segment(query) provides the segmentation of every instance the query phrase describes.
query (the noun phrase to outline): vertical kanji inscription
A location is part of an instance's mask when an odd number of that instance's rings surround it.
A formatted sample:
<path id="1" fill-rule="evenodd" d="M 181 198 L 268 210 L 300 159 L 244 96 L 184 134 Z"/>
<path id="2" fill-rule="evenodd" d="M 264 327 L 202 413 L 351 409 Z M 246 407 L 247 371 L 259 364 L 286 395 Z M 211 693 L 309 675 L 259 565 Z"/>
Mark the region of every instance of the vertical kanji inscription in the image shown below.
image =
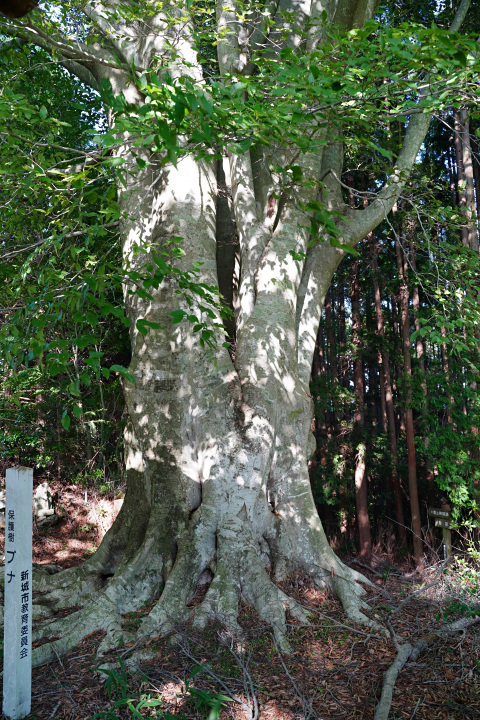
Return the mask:
<path id="1" fill-rule="evenodd" d="M 5 541 L 5 594 L 4 617 L 4 661 L 3 712 L 6 717 L 16 720 L 27 716 L 31 709 L 31 662 L 32 600 L 32 512 L 33 470 L 29 468 L 17 467 L 8 469 L 6 473 L 6 518 Z"/>

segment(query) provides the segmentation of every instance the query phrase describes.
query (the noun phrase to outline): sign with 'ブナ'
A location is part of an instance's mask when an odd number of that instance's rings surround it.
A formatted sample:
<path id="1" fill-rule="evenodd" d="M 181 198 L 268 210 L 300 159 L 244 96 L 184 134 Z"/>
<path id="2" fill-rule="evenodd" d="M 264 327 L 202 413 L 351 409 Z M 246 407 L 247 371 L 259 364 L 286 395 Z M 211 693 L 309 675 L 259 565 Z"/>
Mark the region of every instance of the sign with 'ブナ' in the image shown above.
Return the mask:
<path id="1" fill-rule="evenodd" d="M 31 711 L 31 649 L 32 619 L 32 508 L 33 470 L 25 467 L 16 467 L 6 470 L 5 543 L 5 588 L 4 611 L 4 662 L 3 685 L 3 712 L 5 716 L 14 720 L 26 717 Z"/>

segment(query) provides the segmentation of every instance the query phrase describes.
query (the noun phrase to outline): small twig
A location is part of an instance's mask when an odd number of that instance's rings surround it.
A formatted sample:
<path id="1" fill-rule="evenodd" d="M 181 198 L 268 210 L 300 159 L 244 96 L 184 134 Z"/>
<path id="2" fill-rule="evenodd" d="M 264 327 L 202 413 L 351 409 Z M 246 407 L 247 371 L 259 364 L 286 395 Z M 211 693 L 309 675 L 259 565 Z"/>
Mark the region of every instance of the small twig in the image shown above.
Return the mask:
<path id="1" fill-rule="evenodd" d="M 367 638 L 363 640 L 355 640 L 352 645 L 350 653 L 350 656 L 347 664 L 353 661 L 353 653 L 356 645 L 360 643 L 366 644 L 364 643 L 366 643 L 368 639 Z"/>
<path id="2" fill-rule="evenodd" d="M 93 227 L 87 227 L 81 230 L 74 231 L 58 237 L 59 238 L 49 237 L 41 240 L 35 243 L 4 254 L 0 256 L 0 262 L 10 257 L 15 256 L 21 253 L 31 251 L 37 247 L 43 245 L 51 240 L 56 239 L 61 240 L 80 236 L 89 232 Z M 116 220 L 115 222 L 107 223 L 98 227 L 103 229 L 118 226 L 118 222 Z"/>
<path id="3" fill-rule="evenodd" d="M 48 720 L 52 720 L 61 704 L 61 702 L 60 700 L 54 708 L 48 719 Z"/>
<path id="4" fill-rule="evenodd" d="M 290 673 L 285 663 L 281 653 L 279 649 L 275 640 L 274 641 L 274 645 L 278 656 L 282 665 L 283 669 L 289 680 L 295 692 L 300 700 L 304 712 L 303 716 L 304 720 L 308 720 L 312 716 L 313 712 L 312 701 L 306 699 L 305 697 L 298 687 L 298 686 Z"/>
<path id="5" fill-rule="evenodd" d="M 387 617 L 385 621 L 387 628 L 397 652 L 400 650 L 400 645 L 398 642 L 395 631 L 394 630 L 391 621 L 389 617 Z"/>
<path id="6" fill-rule="evenodd" d="M 327 684 L 325 686 L 326 691 L 331 695 L 331 696 L 335 701 L 343 710 L 347 715 L 348 717 L 349 712 L 341 702 L 332 692 L 329 688 Z"/>
<path id="7" fill-rule="evenodd" d="M 336 625 L 344 628 L 354 633 L 362 635 L 367 638 L 383 639 L 382 636 L 377 635 L 363 631 L 357 628 L 352 627 L 345 624 L 332 618 L 328 615 L 316 609 L 304 604 L 301 604 L 302 607 L 312 613 L 320 615 L 326 618 Z M 295 627 L 310 627 L 308 628 L 323 627 L 321 626 L 310 625 L 306 626 L 300 625 L 295 625 Z"/>
<path id="8" fill-rule="evenodd" d="M 357 559 L 353 559 L 350 563 L 355 564 L 367 570 L 376 576 L 383 579 L 383 574 L 374 569 L 370 566 L 367 564 L 362 562 Z"/>
<path id="9" fill-rule="evenodd" d="M 253 706 L 253 716 L 251 716 L 251 720 L 258 720 L 259 716 L 259 708 L 253 681 L 251 675 L 248 670 L 248 660 L 244 661 L 241 653 L 238 653 L 233 649 L 233 645 L 229 645 L 229 650 L 235 659 L 242 671 L 243 677 L 243 684 L 246 695 L 251 698 Z"/>
<path id="10" fill-rule="evenodd" d="M 61 656 L 58 653 L 54 645 L 55 644 L 52 644 L 52 648 L 62 669 L 63 672 L 66 676 L 66 673 Z"/>
<path id="11" fill-rule="evenodd" d="M 421 702 L 423 702 L 423 700 L 425 696 L 419 698 L 414 709 L 413 713 L 410 718 L 410 720 L 413 720 L 414 717 Z"/>

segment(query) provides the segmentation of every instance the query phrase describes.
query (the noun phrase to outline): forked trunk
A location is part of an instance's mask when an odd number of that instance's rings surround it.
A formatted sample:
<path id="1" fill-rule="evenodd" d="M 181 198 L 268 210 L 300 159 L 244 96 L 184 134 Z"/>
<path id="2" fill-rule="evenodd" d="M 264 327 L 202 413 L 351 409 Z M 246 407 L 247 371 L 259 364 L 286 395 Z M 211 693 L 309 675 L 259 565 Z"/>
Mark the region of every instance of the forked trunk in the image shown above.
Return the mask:
<path id="1" fill-rule="evenodd" d="M 132 323 L 133 358 L 130 370 L 137 380 L 124 386 L 128 410 L 138 448 L 130 451 L 130 471 L 143 471 L 151 487 L 151 519 L 146 538 L 153 534 L 160 551 L 155 586 L 164 588 L 161 600 L 144 623 L 144 631 L 167 629 L 190 614 L 188 606 L 200 576 L 213 578 L 205 598 L 194 614 L 198 626 L 213 617 L 235 631 L 239 601 L 242 597 L 273 625 L 278 641 L 285 641 L 285 608 L 302 613 L 271 581 L 267 570 L 279 581 L 294 569 L 309 573 L 318 584 L 332 583 L 353 607 L 355 603 L 350 574 L 330 549 L 314 506 L 306 465 L 312 450 L 312 403 L 297 363 L 296 295 L 289 283 L 279 287 L 275 281 L 289 265 L 292 286 L 302 278 L 288 251 L 289 211 L 284 222 L 278 225 L 276 250 L 268 253 L 258 271 L 256 305 L 238 329 L 234 360 L 225 347 L 217 347 L 211 355 L 205 352 L 187 319 L 172 326 L 169 313 L 178 308 L 200 316 L 199 301 L 188 306 L 180 293 L 172 307 L 173 281 L 165 279 L 149 300 L 126 294 L 127 307 Z M 203 258 L 201 283 L 216 284 L 215 208 L 216 180 L 212 166 L 185 158 L 176 170 L 166 167 L 160 190 L 139 203 L 136 194 L 126 196 L 127 212 L 144 215 L 126 226 L 125 256 L 131 268 L 141 271 L 152 261 L 149 245 L 159 249 L 173 237 L 183 237 L 181 247 L 186 253 L 175 261 L 178 268 L 187 270 L 192 257 Z M 326 247 L 327 268 L 326 289 L 340 257 L 334 250 Z M 141 318 L 160 324 L 163 330 L 150 330 L 145 337 L 134 328 Z M 152 185 L 147 172 L 143 187 Z M 278 265 L 273 276 L 270 263 Z"/>
<path id="2" fill-rule="evenodd" d="M 83 605 L 90 591 L 109 580 L 98 601 L 84 607 L 84 621 L 54 646 L 57 652 L 78 641 L 82 633 L 98 627 L 109 630 L 100 650 L 114 646 L 124 634 L 120 617 L 144 602 L 155 603 L 139 632 L 145 636 L 168 633 L 190 618 L 199 627 L 212 619 L 239 635 L 238 608 L 242 598 L 272 626 L 277 642 L 286 649 L 286 610 L 305 621 L 305 612 L 275 584 L 295 570 L 308 574 L 319 587 L 332 586 L 352 620 L 371 624 L 361 611 L 359 575 L 344 565 L 331 550 L 314 505 L 308 473 L 308 460 L 315 446 L 312 433 L 313 404 L 308 391 L 309 368 L 299 350 L 299 333 L 310 329 L 297 318 L 297 290 L 302 280 L 301 269 L 289 253 L 291 224 L 297 226 L 293 204 L 277 227 L 275 248 L 267 248 L 256 274 L 256 303 L 243 317 L 234 353 L 219 344 L 210 354 L 201 346 L 193 324 L 186 319 L 173 325 L 170 313 L 180 310 L 200 318 L 202 300 L 184 297 L 172 276 L 141 294 L 126 292 L 125 301 L 131 324 L 132 360 L 129 370 L 136 380 L 124 384 L 129 422 L 125 435 L 128 488 L 121 514 L 87 569 L 82 572 L 77 598 Z M 129 178 L 121 200 L 124 212 L 124 259 L 130 271 L 148 275 L 154 273 L 156 255 L 168 249 L 171 239 L 181 237 L 182 254 L 172 260 L 178 270 L 190 270 L 193 257 L 202 257 L 200 282 L 216 285 L 218 256 L 215 234 L 216 177 L 214 165 L 185 158 L 175 168 L 150 166 Z M 342 253 L 326 244 L 323 248 L 324 277 L 320 277 L 323 298 Z M 198 583 L 210 583 L 202 603 L 193 609 L 190 604 Z M 317 305 L 311 319 L 312 359 L 319 316 Z M 137 329 L 139 319 L 160 325 L 162 329 L 150 328 L 146 336 Z M 73 573 L 58 581 L 58 589 L 79 578 Z M 46 658 L 52 645 L 39 647 L 38 660 Z M 278 284 L 277 277 L 290 278 Z"/>

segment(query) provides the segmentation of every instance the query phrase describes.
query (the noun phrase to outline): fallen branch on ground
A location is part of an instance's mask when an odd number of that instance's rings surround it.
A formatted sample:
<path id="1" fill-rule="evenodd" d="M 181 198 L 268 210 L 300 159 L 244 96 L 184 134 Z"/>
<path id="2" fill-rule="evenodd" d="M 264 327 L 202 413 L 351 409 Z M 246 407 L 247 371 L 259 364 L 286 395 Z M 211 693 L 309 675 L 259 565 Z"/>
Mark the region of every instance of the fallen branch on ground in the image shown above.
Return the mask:
<path id="1" fill-rule="evenodd" d="M 421 637 L 413 646 L 407 642 L 398 647 L 397 656 L 392 664 L 385 673 L 380 701 L 377 706 L 375 713 L 374 720 L 388 720 L 390 710 L 392 702 L 394 689 L 397 678 L 406 663 L 409 659 L 413 661 L 417 660 L 420 654 L 426 650 L 433 641 L 439 637 L 448 637 L 458 632 L 462 632 L 476 623 L 480 622 L 480 616 L 472 618 L 463 618 L 454 622 L 443 626 L 437 630 Z"/>

